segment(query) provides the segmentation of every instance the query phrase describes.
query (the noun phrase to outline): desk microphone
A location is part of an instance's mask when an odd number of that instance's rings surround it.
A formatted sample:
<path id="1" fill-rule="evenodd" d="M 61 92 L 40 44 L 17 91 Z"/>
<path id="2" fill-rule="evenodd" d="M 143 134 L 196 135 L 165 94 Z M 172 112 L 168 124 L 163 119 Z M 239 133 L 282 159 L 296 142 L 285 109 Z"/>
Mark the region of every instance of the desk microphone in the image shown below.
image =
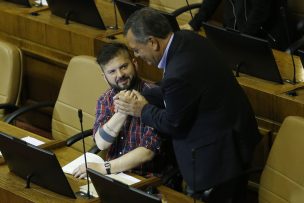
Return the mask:
<path id="1" fill-rule="evenodd" d="M 191 17 L 192 21 L 193 19 L 193 15 L 189 4 L 188 0 L 186 0 L 186 3 L 190 13 Z"/>
<path id="2" fill-rule="evenodd" d="M 89 176 L 87 172 L 88 167 L 87 166 L 86 152 L 85 145 L 84 137 L 83 128 L 83 114 L 81 109 L 78 109 L 78 116 L 80 123 L 82 137 L 83 151 L 85 163 L 86 172 L 87 180 L 87 194 L 85 194 L 84 198 L 89 199 L 93 196 L 90 195 L 89 180 Z"/>

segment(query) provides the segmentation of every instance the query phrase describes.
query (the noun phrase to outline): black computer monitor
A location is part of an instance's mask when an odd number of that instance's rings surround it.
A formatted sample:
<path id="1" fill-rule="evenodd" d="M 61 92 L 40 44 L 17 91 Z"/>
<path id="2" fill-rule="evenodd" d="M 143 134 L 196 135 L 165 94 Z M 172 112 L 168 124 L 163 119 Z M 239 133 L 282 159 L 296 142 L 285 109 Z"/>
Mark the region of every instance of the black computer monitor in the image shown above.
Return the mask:
<path id="1" fill-rule="evenodd" d="M 134 3 L 126 0 L 116 0 L 115 3 L 117 8 L 124 23 L 126 22 L 130 15 L 134 13 L 136 11 L 144 7 L 145 7 L 145 5 L 139 4 Z"/>
<path id="2" fill-rule="evenodd" d="M 119 203 L 123 202 L 140 203 L 162 203 L 161 199 L 155 196 L 142 191 L 127 185 L 115 180 L 101 174 L 91 169 L 88 169 L 88 174 L 94 186 L 96 191 L 100 198 L 103 203 Z"/>
<path id="3" fill-rule="evenodd" d="M 31 7 L 31 5 L 29 1 L 30 0 L 7 0 L 5 1 L 12 2 L 13 3 L 22 5 L 26 7 Z"/>
<path id="4" fill-rule="evenodd" d="M 21 177 L 25 179 L 25 185 L 29 186 L 30 181 L 31 182 L 55 192 L 72 198 L 76 198 L 74 193 L 54 153 L 41 149 L 25 142 L 24 141 L 6 134 L 0 131 L 0 150 L 8 167 L 10 171 Z"/>
<path id="5" fill-rule="evenodd" d="M 229 64 L 234 70 L 259 78 L 275 82 L 282 84 L 283 82 L 271 48 L 266 40 L 261 39 L 240 33 L 234 30 L 228 30 L 224 28 L 215 26 L 205 23 L 203 25 L 207 38 L 211 40 L 214 45 L 221 51 Z"/>
<path id="6" fill-rule="evenodd" d="M 69 20 L 95 27 L 101 29 L 105 30 L 106 28 L 101 17 L 95 4 L 94 0 L 47 0 L 48 5 L 52 13 L 53 14 L 60 17 L 64 18 L 66 20 L 66 24 L 69 24 Z"/>
<path id="7" fill-rule="evenodd" d="M 123 21 L 125 23 L 131 14 L 140 9 L 146 7 L 146 5 L 138 3 L 134 3 L 126 0 L 116 0 L 115 2 L 118 10 Z M 173 14 L 158 10 L 156 10 L 165 16 L 169 22 L 174 32 L 180 30 L 180 28 L 175 16 Z"/>

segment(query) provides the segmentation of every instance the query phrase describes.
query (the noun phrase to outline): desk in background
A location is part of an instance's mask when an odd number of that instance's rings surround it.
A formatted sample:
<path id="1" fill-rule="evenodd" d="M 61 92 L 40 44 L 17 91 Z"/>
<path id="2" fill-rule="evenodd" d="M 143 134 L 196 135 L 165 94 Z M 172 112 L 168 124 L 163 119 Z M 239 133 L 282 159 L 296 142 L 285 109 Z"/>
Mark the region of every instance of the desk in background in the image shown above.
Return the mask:
<path id="1" fill-rule="evenodd" d="M 0 40 L 6 41 L 16 45 L 21 49 L 23 53 L 24 77 L 22 90 L 21 105 L 31 104 L 40 101 L 56 101 L 59 91 L 68 63 L 73 56 L 80 55 L 89 55 L 94 56 L 99 50 L 94 50 L 94 39 L 101 36 L 105 37 L 108 35 L 119 32 L 119 30 L 102 30 L 81 24 L 73 22 L 65 26 L 65 19 L 52 15 L 49 9 L 45 8 L 28 8 L 2 0 L 0 3 Z M 113 5 L 111 2 L 101 1 L 98 8 L 102 9 L 101 13 L 105 14 L 103 19 L 106 25 L 113 25 Z M 50 129 L 50 116 L 44 112 L 36 115 L 38 121 L 34 120 L 33 117 L 27 116 L 25 119 L 44 129 Z M 37 13 L 37 16 L 31 15 L 33 11 Z"/>

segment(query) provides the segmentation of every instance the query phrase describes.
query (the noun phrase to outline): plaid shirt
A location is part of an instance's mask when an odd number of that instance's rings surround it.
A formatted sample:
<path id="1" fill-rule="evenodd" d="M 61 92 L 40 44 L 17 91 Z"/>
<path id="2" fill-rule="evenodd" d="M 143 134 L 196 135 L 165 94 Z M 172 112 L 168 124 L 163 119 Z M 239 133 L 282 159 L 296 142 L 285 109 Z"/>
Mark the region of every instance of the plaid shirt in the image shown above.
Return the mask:
<path id="1" fill-rule="evenodd" d="M 107 160 L 111 160 L 119 157 L 139 147 L 144 147 L 154 152 L 156 155 L 160 153 L 161 140 L 154 129 L 142 123 L 140 118 L 136 117 L 128 116 L 117 137 L 109 149 L 106 158 Z M 99 126 L 103 126 L 114 114 L 114 105 L 113 98 L 117 93 L 114 89 L 110 89 L 102 95 L 99 99 L 97 103 L 96 112 L 96 118 L 93 130 L 94 136 L 97 129 L 98 131 Z M 155 158 L 152 161 L 144 164 L 137 168 L 132 171 L 141 175 L 146 175 L 150 173 L 154 173 L 157 167 L 155 163 Z M 137 90 L 140 92 L 144 91 L 147 88 L 153 87 L 149 84 L 140 80 L 138 86 Z"/>

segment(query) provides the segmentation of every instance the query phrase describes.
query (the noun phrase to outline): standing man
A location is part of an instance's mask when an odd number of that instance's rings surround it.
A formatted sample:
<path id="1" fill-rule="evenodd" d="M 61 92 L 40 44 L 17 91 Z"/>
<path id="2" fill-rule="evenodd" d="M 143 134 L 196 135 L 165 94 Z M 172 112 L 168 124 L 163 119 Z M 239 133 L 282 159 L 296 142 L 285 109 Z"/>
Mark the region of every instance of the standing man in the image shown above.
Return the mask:
<path id="1" fill-rule="evenodd" d="M 148 63 L 163 69 L 164 73 L 160 88 L 163 96 L 164 108 L 160 108 L 150 103 L 137 91 L 132 91 L 133 98 L 127 100 L 124 95 L 117 95 L 114 102 L 117 110 L 121 113 L 141 117 L 142 122 L 155 128 L 160 132 L 171 136 L 173 141 L 174 149 L 179 166 L 184 179 L 189 187 L 189 194 L 193 191 L 200 194 L 201 198 L 206 201 L 205 194 L 211 191 L 208 202 L 245 202 L 238 194 L 244 194 L 247 182 L 246 178 L 236 178 L 247 169 L 250 163 L 255 146 L 259 140 L 257 125 L 253 112 L 246 96 L 234 77 L 231 71 L 224 62 L 220 55 L 208 40 L 191 31 L 184 30 L 173 33 L 169 23 L 164 16 L 150 8 L 144 8 L 134 13 L 125 24 L 124 33 L 129 46 L 134 52 L 135 56 L 139 56 Z"/>
<path id="2" fill-rule="evenodd" d="M 126 45 L 118 43 L 112 43 L 104 46 L 97 58 L 97 60 L 104 74 L 105 79 L 111 88 L 100 97 L 97 103 L 96 114 L 96 118 L 93 130 L 94 139 L 99 149 L 104 150 L 108 149 L 106 160 L 104 164 L 88 163 L 88 167 L 93 169 L 103 174 L 107 174 L 116 173 L 129 170 L 140 175 L 145 175 L 160 174 L 161 167 L 156 155 L 160 155 L 161 140 L 156 131 L 156 130 L 144 124 L 140 118 L 126 115 L 119 112 L 115 112 L 114 108 L 113 97 L 119 93 L 130 99 L 131 95 L 125 90 L 136 90 L 140 92 L 151 87 L 151 85 L 139 79 L 136 73 L 137 63 L 134 57 L 132 58 Z M 73 175 L 78 178 L 82 178 L 86 177 L 86 171 L 84 163 L 73 171 Z"/>

